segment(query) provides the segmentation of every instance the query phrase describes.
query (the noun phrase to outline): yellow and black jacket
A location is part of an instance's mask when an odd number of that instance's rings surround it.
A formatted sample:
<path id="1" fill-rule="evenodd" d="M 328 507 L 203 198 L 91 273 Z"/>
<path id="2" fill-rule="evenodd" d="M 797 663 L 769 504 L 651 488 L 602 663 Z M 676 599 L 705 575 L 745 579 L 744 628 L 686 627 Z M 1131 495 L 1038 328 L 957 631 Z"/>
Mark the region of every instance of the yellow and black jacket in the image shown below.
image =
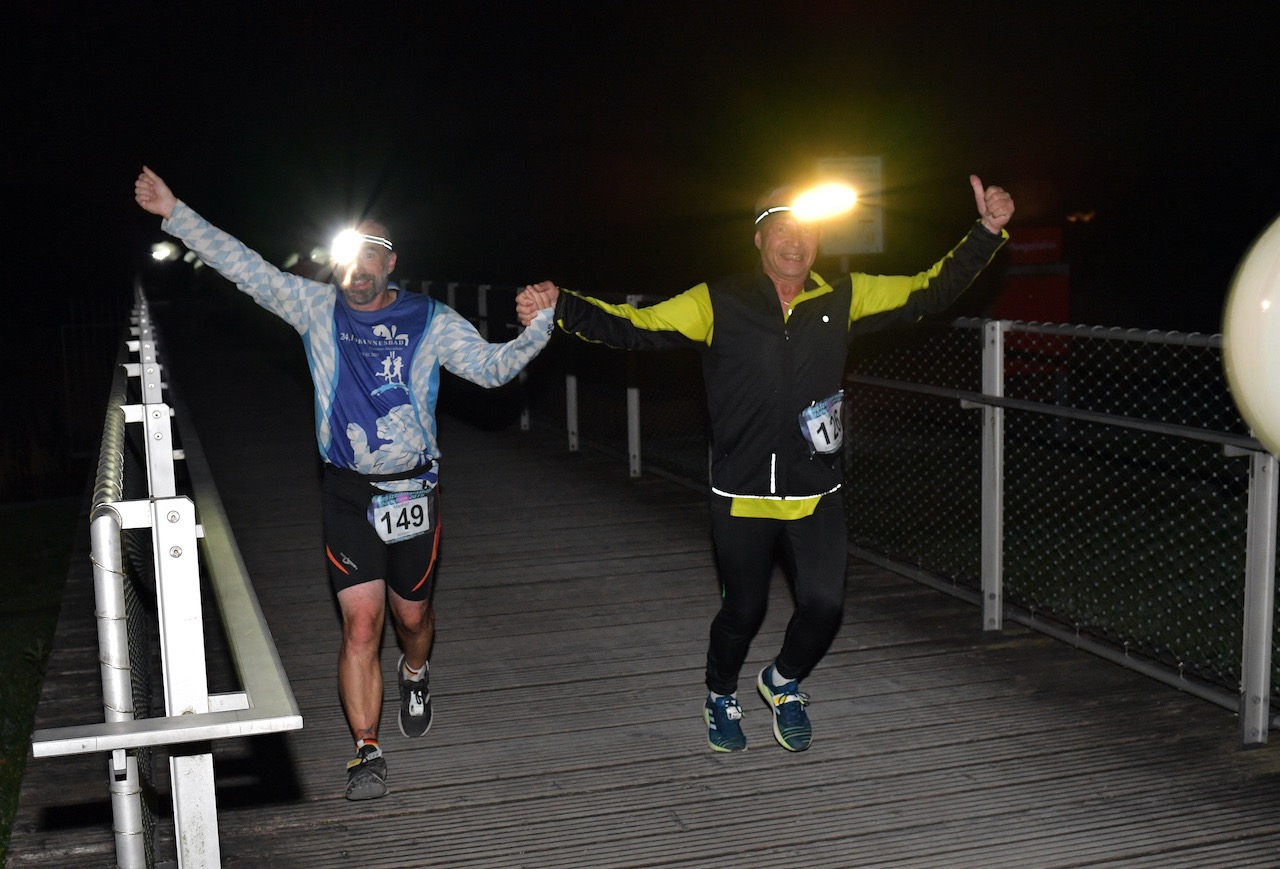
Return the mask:
<path id="1" fill-rule="evenodd" d="M 799 427 L 801 410 L 841 389 L 850 336 L 945 310 L 968 287 L 1008 237 L 990 233 L 978 223 L 941 261 L 915 276 L 874 276 L 855 272 L 830 284 L 812 271 L 803 292 L 784 310 L 770 278 L 761 271 L 709 281 L 649 307 L 614 305 L 562 289 L 554 317 L 562 330 L 586 340 L 626 349 L 697 349 L 701 355 L 713 437 L 712 491 L 737 500 L 810 501 L 839 489 L 843 478 L 840 455 L 812 455 Z M 789 511 L 780 503 L 768 513 L 782 517 Z"/>

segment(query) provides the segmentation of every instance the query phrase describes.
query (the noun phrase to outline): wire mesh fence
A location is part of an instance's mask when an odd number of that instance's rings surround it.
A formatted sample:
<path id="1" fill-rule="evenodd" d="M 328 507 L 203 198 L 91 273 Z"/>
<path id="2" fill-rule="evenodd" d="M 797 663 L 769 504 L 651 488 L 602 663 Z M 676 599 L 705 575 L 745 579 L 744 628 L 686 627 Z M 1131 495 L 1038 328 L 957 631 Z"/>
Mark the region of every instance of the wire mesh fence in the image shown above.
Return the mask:
<path id="1" fill-rule="evenodd" d="M 1222 375 L 1220 337 L 1012 324 L 1004 348 L 1004 397 L 1097 416 L 1086 418 L 1009 408 L 1004 419 L 1004 533 L 1002 545 L 1006 603 L 1232 691 L 1239 688 L 1249 466 L 1247 460 L 1224 449 L 1225 435 L 1247 435 Z M 847 469 L 851 541 L 974 589 L 980 588 L 980 417 L 957 401 L 903 389 L 906 383 L 974 390 L 980 368 L 981 322 L 962 321 L 889 350 L 854 354 L 850 370 L 852 459 Z M 1160 426 L 1156 431 L 1135 427 L 1135 421 Z"/>

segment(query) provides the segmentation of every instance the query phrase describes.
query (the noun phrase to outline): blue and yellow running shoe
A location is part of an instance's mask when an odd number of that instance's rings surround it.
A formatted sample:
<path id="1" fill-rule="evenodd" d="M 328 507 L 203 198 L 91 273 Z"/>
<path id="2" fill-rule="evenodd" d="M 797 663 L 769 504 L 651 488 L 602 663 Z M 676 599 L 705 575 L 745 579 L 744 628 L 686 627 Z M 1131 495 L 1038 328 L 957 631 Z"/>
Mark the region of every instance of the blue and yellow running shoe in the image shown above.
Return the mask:
<path id="1" fill-rule="evenodd" d="M 780 687 L 774 687 L 772 682 L 773 664 L 760 672 L 757 683 L 759 692 L 773 713 L 773 730 L 776 739 L 781 746 L 790 751 L 804 751 L 810 747 L 812 731 L 808 715 L 804 708 L 809 703 L 809 696 L 798 690 L 798 681 L 792 680 Z"/>
<path id="2" fill-rule="evenodd" d="M 704 717 L 708 727 L 708 744 L 713 751 L 722 752 L 730 752 L 743 751 L 747 749 L 746 739 L 740 724 L 743 713 L 735 695 L 730 695 L 714 698 L 709 695 L 705 703 Z"/>

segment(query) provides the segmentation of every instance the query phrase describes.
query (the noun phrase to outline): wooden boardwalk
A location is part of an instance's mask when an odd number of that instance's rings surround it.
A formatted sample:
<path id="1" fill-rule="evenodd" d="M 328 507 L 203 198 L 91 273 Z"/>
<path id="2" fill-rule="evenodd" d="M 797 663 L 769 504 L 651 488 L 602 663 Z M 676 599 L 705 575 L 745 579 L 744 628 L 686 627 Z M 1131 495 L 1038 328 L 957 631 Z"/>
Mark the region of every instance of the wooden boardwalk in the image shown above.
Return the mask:
<path id="1" fill-rule="evenodd" d="M 396 729 L 389 683 L 383 733 L 391 794 L 357 805 L 342 799 L 350 740 L 337 703 L 334 672 L 339 628 L 321 559 L 311 400 L 296 339 L 284 333 L 282 349 L 265 355 L 231 337 L 182 324 L 168 337 L 182 343 L 169 374 L 189 406 L 305 719 L 303 731 L 217 746 L 222 863 L 228 867 L 922 867 L 1280 867 L 1280 745 L 1240 752 L 1234 718 L 1219 708 L 1015 625 L 986 635 L 972 606 L 876 567 L 851 560 L 846 622 L 828 657 L 807 682 L 816 737 L 811 751 L 791 755 L 773 742 L 768 711 L 750 690 L 754 673 L 777 648 L 791 606 L 781 576 L 743 679 L 748 752 L 727 757 L 707 750 L 701 716 L 704 640 L 718 599 L 702 495 L 658 477 L 628 480 L 624 462 L 589 452 L 569 455 L 560 434 L 485 429 L 447 418 L 442 421 L 444 542 L 437 592 L 438 635 L 431 663 L 436 723 L 423 739 L 405 740 Z M 114 866 L 105 757 L 31 759 L 7 862 L 11 868 Z M 71 580 L 37 726 L 101 721 L 87 555 Z M 172 832 L 162 824 L 159 858 L 172 860 Z M 382 663 L 389 674 L 399 656 L 389 632 Z"/>

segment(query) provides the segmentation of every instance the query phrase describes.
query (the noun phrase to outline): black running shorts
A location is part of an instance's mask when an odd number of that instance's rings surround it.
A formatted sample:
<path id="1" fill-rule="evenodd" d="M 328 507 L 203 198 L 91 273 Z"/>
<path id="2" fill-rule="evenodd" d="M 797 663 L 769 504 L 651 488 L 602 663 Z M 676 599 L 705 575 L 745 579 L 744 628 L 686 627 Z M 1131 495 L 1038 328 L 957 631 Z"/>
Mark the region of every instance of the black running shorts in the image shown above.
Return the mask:
<path id="1" fill-rule="evenodd" d="M 339 471 L 325 465 L 322 482 L 322 514 L 326 560 L 330 581 L 335 592 L 367 582 L 381 580 L 400 597 L 409 600 L 426 600 L 431 594 L 440 534 L 439 486 L 433 487 L 427 499 L 428 531 L 397 543 L 384 543 L 368 519 L 371 499 L 382 491 L 350 472 Z"/>

